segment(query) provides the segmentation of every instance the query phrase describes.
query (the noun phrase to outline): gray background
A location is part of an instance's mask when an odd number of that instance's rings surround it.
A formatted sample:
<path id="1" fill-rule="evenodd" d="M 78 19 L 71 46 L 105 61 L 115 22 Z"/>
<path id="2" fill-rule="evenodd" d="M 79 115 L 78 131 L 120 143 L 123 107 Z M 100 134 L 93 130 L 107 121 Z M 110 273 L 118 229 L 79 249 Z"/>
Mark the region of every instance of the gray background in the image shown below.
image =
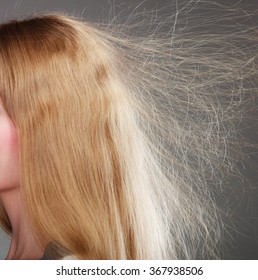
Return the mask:
<path id="1" fill-rule="evenodd" d="M 257 170 L 258 155 L 251 151 L 249 162 L 239 166 L 245 174 L 250 180 L 251 187 L 244 189 L 239 187 L 239 191 L 228 193 L 218 199 L 220 204 L 227 209 L 230 205 L 233 215 L 234 225 L 227 227 L 232 236 L 232 241 L 224 244 L 224 259 L 258 259 L 258 195 L 257 186 L 258 178 L 256 170 Z M 116 16 L 125 17 L 133 11 L 138 12 L 145 10 L 161 8 L 174 1 L 163 0 L 157 1 L 149 0 L 143 1 L 135 0 L 131 1 L 119 0 L 106 1 L 102 0 L 62 0 L 44 0 L 7 0 L 5 1 L 0 1 L 0 22 L 26 15 L 39 11 L 63 11 L 78 16 L 82 16 L 89 21 L 105 21 Z M 233 0 L 217 0 L 218 3 L 230 5 L 237 4 L 244 9 L 258 10 L 258 0 L 245 0 L 241 1 Z M 246 136 L 254 142 L 258 143 L 258 125 L 249 127 L 246 122 L 243 126 Z M 0 229 L 0 260 L 6 256 L 10 240 Z M 254 112 L 254 118 L 257 118 L 258 114 Z M 232 182 L 232 184 L 237 184 L 237 182 Z M 181 3 L 184 1 L 177 0 Z"/>

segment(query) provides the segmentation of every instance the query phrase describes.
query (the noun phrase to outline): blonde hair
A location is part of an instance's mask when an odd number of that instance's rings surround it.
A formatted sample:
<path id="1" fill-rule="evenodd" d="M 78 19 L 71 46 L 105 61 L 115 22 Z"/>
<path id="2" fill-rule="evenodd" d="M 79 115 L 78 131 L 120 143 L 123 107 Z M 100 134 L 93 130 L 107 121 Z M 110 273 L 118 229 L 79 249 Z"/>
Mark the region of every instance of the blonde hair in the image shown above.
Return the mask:
<path id="1" fill-rule="evenodd" d="M 187 32 L 185 36 L 174 36 L 154 33 L 148 38 L 139 36 L 133 37 L 123 34 L 119 26 L 103 26 L 88 23 L 60 14 L 46 14 L 19 21 L 13 21 L 0 26 L 0 61 L 1 99 L 18 132 L 20 149 L 21 189 L 25 205 L 36 235 L 42 243 L 55 242 L 81 259 L 153 259 L 215 257 L 221 229 L 219 213 L 208 185 L 218 185 L 223 168 L 231 169 L 232 165 L 229 142 L 233 142 L 235 117 L 241 110 L 239 99 L 254 89 L 252 80 L 257 71 L 253 63 L 254 53 L 229 53 L 237 48 L 237 44 L 247 39 L 251 42 L 249 33 L 227 34 L 217 38 L 201 33 L 197 40 L 192 40 Z M 1 209 L 1 224 L 11 234 L 12 228 L 4 209 Z"/>

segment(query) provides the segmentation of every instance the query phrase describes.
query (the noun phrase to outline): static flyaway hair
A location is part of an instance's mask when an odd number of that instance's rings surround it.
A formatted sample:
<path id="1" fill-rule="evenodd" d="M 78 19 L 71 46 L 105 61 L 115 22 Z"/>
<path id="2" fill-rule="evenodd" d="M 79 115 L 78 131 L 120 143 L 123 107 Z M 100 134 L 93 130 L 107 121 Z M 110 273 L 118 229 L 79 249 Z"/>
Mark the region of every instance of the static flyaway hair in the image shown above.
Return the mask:
<path id="1" fill-rule="evenodd" d="M 213 258 L 217 256 L 222 227 L 212 188 L 223 187 L 223 177 L 234 167 L 233 152 L 240 148 L 234 145 L 235 127 L 249 104 L 250 97 L 257 88 L 256 39 L 254 30 L 232 25 L 237 19 L 234 11 L 230 10 L 222 16 L 223 7 L 217 6 L 216 19 L 208 16 L 203 23 L 198 16 L 190 17 L 190 8 L 187 6 L 161 22 L 149 13 L 143 23 L 151 23 L 150 34 L 141 32 L 141 23 L 133 21 L 121 24 L 110 24 L 90 23 L 61 13 L 37 15 L 21 20 L 14 20 L 0 25 L 0 97 L 18 132 L 20 157 L 20 186 L 27 213 L 35 234 L 44 248 L 49 242 L 55 242 L 80 259 L 168 259 Z M 8 233 L 12 234 L 12 228 L 6 212 L 1 205 L 1 225 Z M 212 26 L 219 27 L 211 34 Z"/>

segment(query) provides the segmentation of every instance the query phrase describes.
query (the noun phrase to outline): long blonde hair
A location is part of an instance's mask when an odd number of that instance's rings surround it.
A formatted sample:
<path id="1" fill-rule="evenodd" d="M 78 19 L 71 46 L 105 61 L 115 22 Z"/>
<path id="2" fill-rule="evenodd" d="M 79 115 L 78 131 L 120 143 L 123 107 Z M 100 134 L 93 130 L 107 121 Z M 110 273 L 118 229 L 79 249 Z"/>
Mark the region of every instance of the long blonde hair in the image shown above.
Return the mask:
<path id="1" fill-rule="evenodd" d="M 18 132 L 20 149 L 21 189 L 25 205 L 36 235 L 42 243 L 56 242 L 81 259 L 151 259 L 215 257 L 222 225 L 209 185 L 219 185 L 223 170 L 230 170 L 232 166 L 230 144 L 234 138 L 234 124 L 241 115 L 241 97 L 255 89 L 253 78 L 257 73 L 254 63 L 254 52 L 242 54 L 236 51 L 238 44 L 246 40 L 253 45 L 249 32 L 228 33 L 215 37 L 200 33 L 198 40 L 192 40 L 187 31 L 183 34 L 153 34 L 149 37 L 123 35 L 120 27 L 92 24 L 61 14 L 46 14 L 19 21 L 12 21 L 0 26 L 0 61 L 1 99 Z M 12 229 L 6 213 L 2 208 L 1 222 L 6 231 L 11 233 Z"/>

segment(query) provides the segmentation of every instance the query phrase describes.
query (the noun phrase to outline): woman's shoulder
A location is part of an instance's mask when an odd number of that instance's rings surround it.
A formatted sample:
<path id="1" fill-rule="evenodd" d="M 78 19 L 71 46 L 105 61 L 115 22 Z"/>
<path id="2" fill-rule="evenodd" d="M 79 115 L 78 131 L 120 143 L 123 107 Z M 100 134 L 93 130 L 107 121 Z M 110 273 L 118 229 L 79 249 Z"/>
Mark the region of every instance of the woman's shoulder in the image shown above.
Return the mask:
<path id="1" fill-rule="evenodd" d="M 74 255 L 68 255 L 62 258 L 60 259 L 63 260 L 78 260 L 78 258 Z"/>
<path id="2" fill-rule="evenodd" d="M 49 242 L 44 251 L 44 254 L 40 260 L 78 260 L 78 258 L 68 250 L 63 247 L 55 242 Z"/>

